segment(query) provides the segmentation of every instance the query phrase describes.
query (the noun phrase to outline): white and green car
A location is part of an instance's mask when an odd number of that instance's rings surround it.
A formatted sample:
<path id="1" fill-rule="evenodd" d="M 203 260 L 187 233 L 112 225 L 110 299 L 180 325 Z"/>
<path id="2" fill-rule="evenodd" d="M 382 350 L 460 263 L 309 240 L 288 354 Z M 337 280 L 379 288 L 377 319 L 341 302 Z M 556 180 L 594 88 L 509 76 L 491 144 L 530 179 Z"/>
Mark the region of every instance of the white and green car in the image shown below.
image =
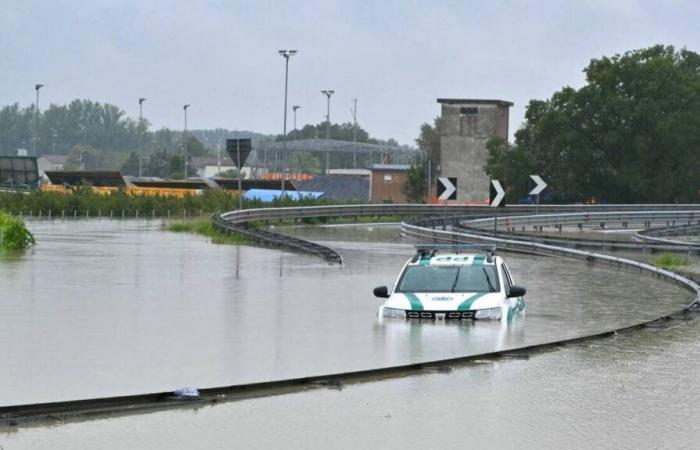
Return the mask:
<path id="1" fill-rule="evenodd" d="M 428 245 L 416 245 L 417 253 L 405 265 L 392 290 L 384 286 L 374 288 L 374 296 L 387 299 L 378 311 L 379 317 L 396 317 L 410 319 L 478 320 L 485 319 L 506 321 L 523 312 L 525 308 L 523 297 L 526 292 L 525 288 L 515 285 L 505 263 L 501 257 L 495 255 L 495 246 L 477 245 L 449 245 L 432 244 Z M 440 253 L 447 249 L 451 253 Z"/>

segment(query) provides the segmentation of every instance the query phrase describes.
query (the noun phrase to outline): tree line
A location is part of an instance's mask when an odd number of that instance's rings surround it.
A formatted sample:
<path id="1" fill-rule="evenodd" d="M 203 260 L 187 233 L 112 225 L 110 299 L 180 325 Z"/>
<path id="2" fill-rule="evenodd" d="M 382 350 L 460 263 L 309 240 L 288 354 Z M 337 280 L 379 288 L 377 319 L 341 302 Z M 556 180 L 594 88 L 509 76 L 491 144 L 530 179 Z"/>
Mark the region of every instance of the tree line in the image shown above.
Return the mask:
<path id="1" fill-rule="evenodd" d="M 138 175 L 139 153 L 143 153 L 142 169 L 145 175 L 178 178 L 184 176 L 183 161 L 183 131 L 165 128 L 151 130 L 149 121 L 129 118 L 125 112 L 115 105 L 87 100 L 75 100 L 66 105 L 52 104 L 46 109 L 37 113 L 35 106 L 21 107 L 17 103 L 0 108 L 0 155 L 15 155 L 18 149 L 27 149 L 29 154 L 39 157 L 48 154 L 67 155 L 65 168 L 90 170 L 105 169 L 122 170 L 125 174 Z M 206 130 L 192 130 L 187 133 L 187 158 L 216 154 L 228 138 L 251 138 L 254 145 L 263 141 L 281 140 L 282 136 L 219 128 Z M 349 123 L 332 123 L 330 127 L 330 139 L 353 141 L 353 131 L 358 142 L 364 142 L 397 146 L 397 142 L 392 139 L 384 141 L 370 137 L 368 132 L 358 125 L 356 129 Z M 301 129 L 289 131 L 288 139 L 326 138 L 326 122 L 313 125 L 305 125 Z M 321 155 L 301 155 L 300 163 L 310 171 L 320 171 L 324 164 Z M 351 167 L 352 155 L 333 155 L 332 164 Z"/>
<path id="2" fill-rule="evenodd" d="M 591 60 L 585 69 L 586 83 L 581 88 L 564 87 L 545 100 L 531 100 L 526 108 L 525 121 L 517 131 L 512 144 L 501 138 L 491 138 L 487 144 L 488 156 L 485 170 L 491 178 L 500 180 L 507 191 L 506 201 L 513 204 L 528 196 L 530 174 L 540 174 L 549 185 L 542 200 L 548 202 L 668 203 L 697 202 L 700 196 L 700 54 L 686 49 L 677 50 L 672 46 L 655 45 L 651 47 Z M 426 161 L 431 160 L 434 169 L 440 162 L 440 121 L 438 117 L 433 124 L 423 124 L 417 143 Z M 406 191 L 414 199 L 425 198 L 427 163 L 412 168 Z"/>
<path id="3" fill-rule="evenodd" d="M 508 185 L 511 202 L 526 195 L 528 174 L 544 175 L 549 185 L 549 201 L 632 203 L 698 202 L 700 156 L 700 55 L 686 49 L 677 50 L 671 46 L 657 46 L 631 51 L 618 55 L 593 59 L 585 69 L 586 84 L 578 89 L 566 86 L 546 100 L 531 100 L 527 107 L 524 125 L 516 132 L 513 146 L 500 139 L 492 139 L 488 146 L 489 154 L 486 169 L 490 176 L 504 181 Z"/>

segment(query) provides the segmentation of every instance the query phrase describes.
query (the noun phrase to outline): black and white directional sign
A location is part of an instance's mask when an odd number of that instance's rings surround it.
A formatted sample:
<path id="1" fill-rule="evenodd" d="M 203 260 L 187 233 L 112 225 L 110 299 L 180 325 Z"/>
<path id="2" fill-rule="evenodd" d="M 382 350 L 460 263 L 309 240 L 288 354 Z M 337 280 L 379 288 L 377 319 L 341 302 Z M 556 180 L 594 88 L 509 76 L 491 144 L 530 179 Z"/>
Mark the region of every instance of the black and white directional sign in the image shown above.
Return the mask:
<path id="1" fill-rule="evenodd" d="M 536 185 L 534 189 L 532 189 L 529 193 L 529 195 L 539 195 L 547 186 L 547 185 L 542 178 L 538 175 L 530 175 L 530 178 L 534 181 Z"/>
<path id="2" fill-rule="evenodd" d="M 457 200 L 457 177 L 439 177 L 438 180 L 437 192 L 437 196 L 439 200 Z"/>
<path id="3" fill-rule="evenodd" d="M 499 180 L 491 180 L 490 193 L 489 199 L 490 201 L 490 207 L 494 207 L 505 206 L 505 202 L 503 201 L 505 196 L 505 192 L 500 184 Z"/>

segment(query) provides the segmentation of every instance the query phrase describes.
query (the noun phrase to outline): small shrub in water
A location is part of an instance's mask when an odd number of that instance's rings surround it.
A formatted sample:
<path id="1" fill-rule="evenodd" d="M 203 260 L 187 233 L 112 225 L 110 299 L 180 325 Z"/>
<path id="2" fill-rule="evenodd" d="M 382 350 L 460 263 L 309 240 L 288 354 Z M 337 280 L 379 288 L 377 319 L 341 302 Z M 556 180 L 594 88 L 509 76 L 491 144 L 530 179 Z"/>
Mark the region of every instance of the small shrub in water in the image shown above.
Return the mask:
<path id="1" fill-rule="evenodd" d="M 31 232 L 26 227 L 24 223 L 21 219 L 13 217 L 6 213 L 0 211 L 0 249 L 9 250 L 23 249 L 35 244 L 34 238 Z"/>

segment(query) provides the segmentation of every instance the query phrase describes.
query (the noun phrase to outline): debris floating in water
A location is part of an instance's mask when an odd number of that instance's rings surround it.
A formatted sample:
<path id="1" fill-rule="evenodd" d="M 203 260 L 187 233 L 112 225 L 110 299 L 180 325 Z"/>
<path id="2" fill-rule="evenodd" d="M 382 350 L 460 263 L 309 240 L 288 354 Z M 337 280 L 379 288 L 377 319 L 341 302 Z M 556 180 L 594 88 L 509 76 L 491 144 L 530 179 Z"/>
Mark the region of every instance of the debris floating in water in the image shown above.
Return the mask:
<path id="1" fill-rule="evenodd" d="M 190 386 L 186 387 L 180 388 L 174 391 L 174 395 L 179 398 L 195 398 L 199 397 L 199 392 L 197 388 Z"/>

